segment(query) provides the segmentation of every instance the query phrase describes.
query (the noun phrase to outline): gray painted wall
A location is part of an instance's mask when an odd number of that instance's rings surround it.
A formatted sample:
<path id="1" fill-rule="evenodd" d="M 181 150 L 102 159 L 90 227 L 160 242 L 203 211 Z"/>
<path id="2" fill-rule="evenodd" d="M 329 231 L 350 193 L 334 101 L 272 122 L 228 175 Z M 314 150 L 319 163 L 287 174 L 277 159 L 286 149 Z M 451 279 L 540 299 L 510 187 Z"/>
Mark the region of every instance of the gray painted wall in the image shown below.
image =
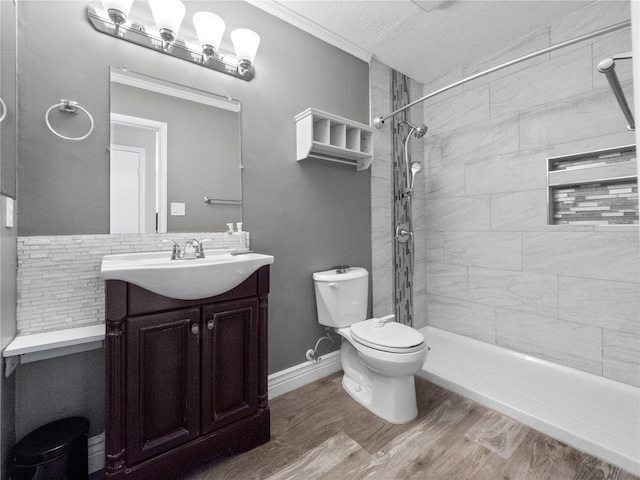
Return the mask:
<path id="1" fill-rule="evenodd" d="M 4 227 L 6 220 L 6 207 L 7 197 L 3 195 L 0 198 L 0 317 L 0 351 L 4 350 L 16 334 L 17 329 L 16 324 L 16 229 L 8 229 Z M 6 468 L 9 454 L 15 438 L 15 408 L 16 404 L 15 391 L 15 374 L 7 379 L 4 375 L 4 362 L 2 362 L 0 376 L 0 478 L 4 478 L 4 472 Z"/>
<path id="2" fill-rule="evenodd" d="M 87 20 L 85 2 L 30 1 L 19 3 L 19 107 L 21 112 L 19 146 L 19 235 L 34 235 L 107 233 L 109 219 L 103 205 L 108 204 L 109 66 L 127 65 L 129 69 L 209 91 L 226 92 L 242 102 L 243 214 L 245 229 L 251 232 L 252 249 L 276 256 L 271 272 L 269 349 L 270 353 L 269 372 L 279 371 L 305 361 L 305 353 L 323 333 L 316 318 L 312 273 L 339 264 L 361 265 L 371 270 L 370 174 L 346 167 L 312 160 L 295 162 L 295 115 L 310 106 L 367 124 L 369 118 L 368 68 L 367 64 L 243 2 L 187 2 L 188 9 L 212 9 L 226 20 L 228 30 L 242 26 L 256 30 L 262 38 L 256 62 L 257 74 L 253 81 L 245 82 L 97 33 Z M 33 398 L 46 393 L 43 388 L 32 388 L 48 375 L 60 379 L 55 384 L 60 391 L 72 392 L 79 388 L 62 362 L 43 362 L 19 370 L 17 400 L 19 407 L 18 434 L 25 433 L 40 404 Z M 95 131 L 86 141 L 72 143 L 58 138 L 48 131 L 42 117 L 47 109 L 62 98 L 76 100 L 93 114 L 96 121 Z M 88 354 L 79 354 L 76 363 L 100 376 L 101 360 Z M 81 391 L 67 399 L 72 409 L 89 400 Z M 65 29 L 50 29 L 55 24 L 66 25 Z"/>
<path id="3" fill-rule="evenodd" d="M 84 416 L 90 420 L 89 436 L 99 435 L 104 429 L 103 413 L 104 409 L 104 348 L 75 354 L 20 365 L 15 376 L 17 397 L 15 417 L 16 440 L 20 439 L 38 427 L 54 420 L 70 416 Z"/>
<path id="4" fill-rule="evenodd" d="M 16 173 L 15 169 L 16 153 L 15 38 L 15 3 L 8 1 L 0 2 L 0 95 L 7 106 L 7 114 L 0 127 L 0 183 L 2 191 L 0 198 L 0 352 L 4 349 L 16 334 L 16 228 L 6 228 L 6 204 L 8 196 L 14 196 L 16 191 Z M 8 458 L 15 439 L 15 375 L 6 380 L 3 371 L 0 375 L 0 478 L 6 478 L 5 471 L 8 464 Z"/>
<path id="5" fill-rule="evenodd" d="M 1 132 L 0 153 L 2 161 L 2 169 L 0 181 L 0 190 L 4 194 L 12 197 L 16 197 L 16 160 L 17 156 L 16 139 L 16 111 L 15 106 L 16 90 L 16 6 L 13 1 L 0 2 L 0 64 L 0 81 L 2 98 L 7 105 L 8 111 L 7 115 L 1 126 Z"/>
<path id="6" fill-rule="evenodd" d="M 4 350 L 16 334 L 17 329 L 16 324 L 16 228 L 8 229 L 4 227 L 6 220 L 5 212 L 7 197 L 3 195 L 0 198 L 0 311 L 0 351 Z M 1 362 L 0 383 L 0 478 L 5 478 L 4 474 L 11 448 L 15 440 L 15 417 L 16 399 L 15 374 L 7 379 L 4 375 L 4 362 Z"/>

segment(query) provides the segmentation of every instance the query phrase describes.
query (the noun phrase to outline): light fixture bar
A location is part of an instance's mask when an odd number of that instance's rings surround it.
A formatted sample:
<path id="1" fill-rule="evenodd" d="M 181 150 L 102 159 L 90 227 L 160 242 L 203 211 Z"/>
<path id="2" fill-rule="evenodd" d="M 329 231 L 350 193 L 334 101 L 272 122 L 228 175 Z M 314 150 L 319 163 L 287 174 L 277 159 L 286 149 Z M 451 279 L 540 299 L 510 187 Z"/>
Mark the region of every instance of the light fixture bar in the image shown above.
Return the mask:
<path id="1" fill-rule="evenodd" d="M 96 30 L 107 35 L 139 45 L 156 51 L 165 54 L 247 81 L 254 79 L 255 71 L 253 64 L 248 68 L 239 69 L 234 55 L 231 54 L 234 61 L 226 60 L 224 52 L 218 51 L 215 56 L 205 56 L 201 49 L 190 48 L 183 39 L 178 36 L 171 44 L 169 48 L 164 48 L 166 43 L 157 32 L 147 31 L 145 26 L 132 22 L 121 24 L 117 29 L 115 24 L 103 10 L 99 2 L 88 6 L 87 15 L 90 22 Z"/>

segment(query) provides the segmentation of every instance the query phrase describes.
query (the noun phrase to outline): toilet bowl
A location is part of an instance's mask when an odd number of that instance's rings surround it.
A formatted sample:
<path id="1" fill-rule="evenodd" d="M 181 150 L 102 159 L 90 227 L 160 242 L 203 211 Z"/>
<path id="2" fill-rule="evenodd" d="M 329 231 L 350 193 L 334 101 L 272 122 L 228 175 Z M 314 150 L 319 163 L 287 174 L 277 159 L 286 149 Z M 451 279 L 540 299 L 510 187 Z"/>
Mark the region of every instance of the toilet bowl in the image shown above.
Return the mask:
<path id="1" fill-rule="evenodd" d="M 376 415 L 392 423 L 400 424 L 410 422 L 418 415 L 414 379 L 414 374 L 422 368 L 427 356 L 428 348 L 421 333 L 411 327 L 394 322 L 394 314 L 381 318 L 366 319 L 368 295 L 368 271 L 359 267 L 318 272 L 313 274 L 315 286 L 319 324 L 333 328 L 343 339 L 341 349 L 341 360 L 344 373 L 342 384 L 349 395 Z"/>

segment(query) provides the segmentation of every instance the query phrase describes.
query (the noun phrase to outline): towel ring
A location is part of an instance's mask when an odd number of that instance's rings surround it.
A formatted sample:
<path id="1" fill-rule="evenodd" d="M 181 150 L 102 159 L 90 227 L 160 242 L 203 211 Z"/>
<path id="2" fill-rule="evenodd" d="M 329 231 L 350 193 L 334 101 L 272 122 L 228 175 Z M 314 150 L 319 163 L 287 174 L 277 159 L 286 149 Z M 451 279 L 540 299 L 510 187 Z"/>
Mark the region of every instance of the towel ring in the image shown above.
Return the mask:
<path id="1" fill-rule="evenodd" d="M 79 141 L 88 137 L 92 132 L 94 128 L 94 120 L 88 111 L 77 103 L 77 102 L 64 99 L 61 99 L 59 103 L 52 105 L 47 111 L 45 115 L 45 121 L 48 128 L 56 135 L 61 138 L 66 140 Z M 64 136 L 54 130 L 49 121 L 49 113 L 58 106 L 60 111 L 70 113 L 77 114 L 77 110 L 83 111 L 88 117 L 90 121 L 90 129 L 85 135 L 78 137 L 70 137 Z"/>
<path id="2" fill-rule="evenodd" d="M 0 97 L 0 105 L 2 108 L 2 113 L 0 116 L 0 123 L 5 119 L 7 112 L 7 108 L 5 102 Z"/>

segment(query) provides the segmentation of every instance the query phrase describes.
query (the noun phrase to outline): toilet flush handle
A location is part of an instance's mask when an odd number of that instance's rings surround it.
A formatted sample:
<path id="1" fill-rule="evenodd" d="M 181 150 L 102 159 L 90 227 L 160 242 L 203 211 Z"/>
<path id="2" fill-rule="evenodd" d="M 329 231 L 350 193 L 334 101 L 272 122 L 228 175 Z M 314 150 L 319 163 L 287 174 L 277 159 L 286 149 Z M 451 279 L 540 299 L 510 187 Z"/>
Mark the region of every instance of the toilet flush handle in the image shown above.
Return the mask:
<path id="1" fill-rule="evenodd" d="M 337 283 L 328 283 L 328 285 L 330 288 L 337 289 L 339 288 L 339 284 Z"/>

